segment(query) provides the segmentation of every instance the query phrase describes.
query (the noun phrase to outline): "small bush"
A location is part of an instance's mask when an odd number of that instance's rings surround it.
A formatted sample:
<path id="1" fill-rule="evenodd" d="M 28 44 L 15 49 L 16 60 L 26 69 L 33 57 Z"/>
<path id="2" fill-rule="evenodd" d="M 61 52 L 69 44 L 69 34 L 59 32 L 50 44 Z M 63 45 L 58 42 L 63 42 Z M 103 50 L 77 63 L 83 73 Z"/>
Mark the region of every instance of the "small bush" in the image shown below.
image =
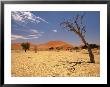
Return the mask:
<path id="1" fill-rule="evenodd" d="M 22 49 L 25 50 L 26 53 L 27 49 L 28 51 L 30 47 L 30 43 L 26 42 L 27 43 L 21 43 Z"/>

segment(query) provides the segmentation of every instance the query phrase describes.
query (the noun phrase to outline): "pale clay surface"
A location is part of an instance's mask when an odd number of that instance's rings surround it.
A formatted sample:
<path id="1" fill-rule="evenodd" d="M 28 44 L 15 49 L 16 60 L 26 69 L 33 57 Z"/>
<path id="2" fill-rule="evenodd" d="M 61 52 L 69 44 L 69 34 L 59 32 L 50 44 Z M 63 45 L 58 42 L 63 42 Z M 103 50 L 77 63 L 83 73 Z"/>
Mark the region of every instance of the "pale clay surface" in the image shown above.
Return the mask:
<path id="1" fill-rule="evenodd" d="M 95 64 L 91 63 L 87 63 L 89 60 L 89 56 L 86 50 L 81 50 L 80 52 L 72 51 L 74 52 L 64 51 L 59 51 L 61 52 L 53 51 L 39 51 L 36 53 L 33 51 L 27 51 L 26 53 L 23 51 L 12 51 L 11 71 L 11 75 L 14 77 L 99 77 L 100 75 L 100 55 L 99 50 L 95 50 L 93 51 L 96 63 Z M 74 65 L 76 64 L 71 62 L 83 62 L 80 64 Z"/>

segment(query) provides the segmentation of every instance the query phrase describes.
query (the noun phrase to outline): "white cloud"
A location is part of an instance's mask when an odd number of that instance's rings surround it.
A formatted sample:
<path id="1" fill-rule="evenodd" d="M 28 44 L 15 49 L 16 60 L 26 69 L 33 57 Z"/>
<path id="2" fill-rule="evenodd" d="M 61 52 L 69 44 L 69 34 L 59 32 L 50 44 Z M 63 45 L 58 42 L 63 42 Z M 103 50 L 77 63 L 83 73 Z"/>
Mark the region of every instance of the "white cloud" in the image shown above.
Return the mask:
<path id="1" fill-rule="evenodd" d="M 11 38 L 11 40 L 24 39 L 32 39 L 27 37 L 26 36 L 20 35 L 13 35 L 12 33 Z"/>
<path id="2" fill-rule="evenodd" d="M 47 21 L 40 17 L 33 14 L 32 12 L 28 11 L 12 11 L 11 13 L 12 19 L 18 22 L 26 23 L 31 22 L 37 23 L 42 22 L 49 23 Z"/>
<path id="3" fill-rule="evenodd" d="M 35 35 L 27 35 L 30 37 L 37 36 Z"/>
<path id="4" fill-rule="evenodd" d="M 24 39 L 25 37 L 21 35 L 11 35 L 11 39 L 13 40 L 20 39 Z"/>
<path id="5" fill-rule="evenodd" d="M 12 34 L 11 36 L 11 40 L 15 40 L 22 39 L 32 39 L 39 38 L 39 35 L 29 35 L 25 36 L 21 35 L 17 35 L 13 34 L 15 35 Z"/>
<path id="6" fill-rule="evenodd" d="M 27 37 L 23 38 L 24 39 L 32 39 L 30 38 L 25 38 Z"/>
<path id="7" fill-rule="evenodd" d="M 11 13 L 12 17 L 12 19 L 16 20 L 14 21 L 19 21 L 24 22 L 23 18 L 24 17 L 20 16 L 20 13 L 16 11 L 15 11 Z"/>
<path id="8" fill-rule="evenodd" d="M 34 36 L 43 36 L 41 35 L 45 32 L 41 32 L 35 29 L 31 29 L 30 32 L 31 34 L 27 36 L 33 37 Z"/>
<path id="9" fill-rule="evenodd" d="M 29 30 L 33 33 L 39 33 L 38 30 L 34 29 Z"/>
<path id="10" fill-rule="evenodd" d="M 40 34 L 34 34 L 36 35 L 32 34 L 27 36 L 28 37 L 39 37 L 43 35 Z"/>
<path id="11" fill-rule="evenodd" d="M 31 37 L 34 38 L 40 38 L 36 36 L 37 37 Z"/>
<path id="12" fill-rule="evenodd" d="M 17 40 L 17 39 L 35 39 L 35 38 L 38 38 L 41 37 L 44 32 L 41 32 L 35 29 L 30 29 L 29 31 L 25 31 L 26 32 L 28 33 L 26 35 L 17 35 L 17 34 L 13 34 L 11 35 L 11 40 Z M 24 30 L 23 30 L 24 31 Z"/>
<path id="13" fill-rule="evenodd" d="M 46 23 L 49 23 L 47 21 L 38 16 L 39 17 L 35 17 L 38 19 Z"/>
<path id="14" fill-rule="evenodd" d="M 56 33 L 58 31 L 56 30 L 51 30 Z"/>

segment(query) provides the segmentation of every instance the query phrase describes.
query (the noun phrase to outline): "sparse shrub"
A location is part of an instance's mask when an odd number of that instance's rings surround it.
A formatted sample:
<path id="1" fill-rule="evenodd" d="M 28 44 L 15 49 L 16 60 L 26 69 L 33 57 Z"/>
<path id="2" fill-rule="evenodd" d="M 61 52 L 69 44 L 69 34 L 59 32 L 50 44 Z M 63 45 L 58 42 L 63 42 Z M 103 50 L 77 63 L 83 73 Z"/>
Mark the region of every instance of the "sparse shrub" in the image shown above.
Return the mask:
<path id="1" fill-rule="evenodd" d="M 79 50 L 79 48 L 78 47 L 74 47 L 74 51 L 75 49 L 77 53 Z"/>
<path id="2" fill-rule="evenodd" d="M 94 48 L 98 48 L 96 49 L 100 48 L 100 46 L 96 44 L 90 44 L 90 47 L 94 49 Z"/>
<path id="3" fill-rule="evenodd" d="M 80 47 L 82 48 L 80 49 L 87 49 L 87 46 L 85 45 Z"/>
<path id="4" fill-rule="evenodd" d="M 56 49 L 58 52 L 63 49 L 62 45 L 61 47 L 56 47 Z"/>
<path id="5" fill-rule="evenodd" d="M 54 47 L 50 47 L 49 50 L 54 50 Z"/>
<path id="6" fill-rule="evenodd" d="M 73 51 L 73 47 L 68 47 L 65 49 L 71 52 Z"/>
<path id="7" fill-rule="evenodd" d="M 28 51 L 30 47 L 30 43 L 26 42 L 27 43 L 21 43 L 22 49 L 25 50 L 26 53 L 27 49 Z"/>
<path id="8" fill-rule="evenodd" d="M 90 44 L 91 49 L 97 48 L 98 50 L 100 47 L 100 46 L 96 44 Z M 87 46 L 85 45 L 80 47 L 83 49 L 87 49 Z"/>

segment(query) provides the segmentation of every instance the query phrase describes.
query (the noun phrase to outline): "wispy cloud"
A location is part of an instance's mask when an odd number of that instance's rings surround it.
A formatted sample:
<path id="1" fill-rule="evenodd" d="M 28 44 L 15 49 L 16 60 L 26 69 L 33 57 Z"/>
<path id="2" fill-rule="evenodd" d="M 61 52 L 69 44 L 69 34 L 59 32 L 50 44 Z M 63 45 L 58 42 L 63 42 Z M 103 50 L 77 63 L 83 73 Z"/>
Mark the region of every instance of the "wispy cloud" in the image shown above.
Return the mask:
<path id="1" fill-rule="evenodd" d="M 28 35 L 29 37 L 33 37 L 37 35 Z"/>
<path id="2" fill-rule="evenodd" d="M 24 39 L 31 39 L 40 38 L 37 36 L 33 36 L 35 35 L 31 36 L 27 36 L 19 35 L 13 35 L 12 33 L 11 38 L 11 40 Z"/>
<path id="3" fill-rule="evenodd" d="M 39 33 L 38 30 L 34 29 L 29 30 L 33 33 Z"/>
<path id="4" fill-rule="evenodd" d="M 40 31 L 39 31 L 36 29 L 28 29 L 30 30 L 22 29 L 15 29 L 19 32 L 20 30 L 20 32 L 24 32 L 25 34 L 26 35 L 20 34 L 12 34 L 11 36 L 11 40 L 24 39 L 36 39 L 41 37 L 42 35 L 43 37 L 44 32 Z"/>
<path id="5" fill-rule="evenodd" d="M 25 35 L 12 34 L 11 36 L 11 40 L 24 39 L 35 39 L 41 37 L 44 33 L 45 32 L 41 32 L 36 29 L 31 29 L 27 31 L 24 30 L 22 31 L 28 33 Z"/>
<path id="6" fill-rule="evenodd" d="M 20 39 L 25 39 L 27 38 L 21 35 L 11 35 L 11 39 L 13 40 Z"/>
<path id="7" fill-rule="evenodd" d="M 40 38 L 36 36 L 37 37 L 32 37 L 32 39 L 35 38 Z"/>
<path id="8" fill-rule="evenodd" d="M 36 29 L 31 29 L 29 33 L 31 34 L 27 36 L 33 37 L 37 36 L 38 37 L 42 36 L 44 33 L 44 32 L 39 31 Z"/>
<path id="9" fill-rule="evenodd" d="M 35 37 L 39 37 L 43 35 L 39 34 L 29 34 L 31 35 L 27 35 L 27 37 L 32 37 L 30 38 Z"/>
<path id="10" fill-rule="evenodd" d="M 41 32 L 35 29 L 31 29 L 29 33 L 31 34 L 27 36 L 31 37 L 35 37 L 35 36 L 39 37 L 43 35 L 44 33 L 45 32 Z"/>
<path id="11" fill-rule="evenodd" d="M 49 23 L 47 21 L 42 18 L 38 16 L 37 19 L 38 19 L 46 23 Z"/>
<path id="12" fill-rule="evenodd" d="M 46 20 L 40 17 L 33 14 L 32 12 L 28 11 L 13 11 L 11 12 L 12 20 L 13 20 L 17 22 L 21 22 L 26 24 L 31 22 L 36 23 L 43 22 L 48 23 Z"/>
<path id="13" fill-rule="evenodd" d="M 56 33 L 58 31 L 56 30 L 51 30 Z"/>

